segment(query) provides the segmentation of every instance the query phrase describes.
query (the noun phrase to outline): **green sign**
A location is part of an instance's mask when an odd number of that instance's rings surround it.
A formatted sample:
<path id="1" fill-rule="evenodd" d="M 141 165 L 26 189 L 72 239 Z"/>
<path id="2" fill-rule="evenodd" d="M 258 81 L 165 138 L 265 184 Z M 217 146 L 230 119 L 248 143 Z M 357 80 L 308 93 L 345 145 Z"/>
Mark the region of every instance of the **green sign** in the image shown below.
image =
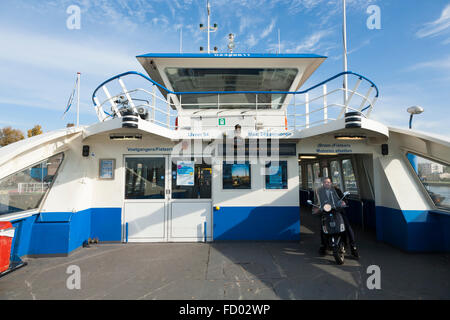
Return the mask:
<path id="1" fill-rule="evenodd" d="M 224 126 L 225 124 L 225 118 L 219 118 L 219 124 L 218 122 L 219 126 L 222 125 Z"/>

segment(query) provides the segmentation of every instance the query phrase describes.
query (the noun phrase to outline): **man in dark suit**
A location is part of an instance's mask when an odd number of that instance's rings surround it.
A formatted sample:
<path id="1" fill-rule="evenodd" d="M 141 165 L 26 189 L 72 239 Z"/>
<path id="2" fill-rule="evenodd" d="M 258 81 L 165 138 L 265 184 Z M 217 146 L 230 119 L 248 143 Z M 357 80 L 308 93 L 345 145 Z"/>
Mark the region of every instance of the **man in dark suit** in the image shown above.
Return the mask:
<path id="1" fill-rule="evenodd" d="M 323 208 L 323 205 L 327 203 L 331 204 L 335 208 L 340 208 L 346 206 L 346 202 L 342 200 L 343 194 L 341 190 L 333 186 L 330 177 L 326 177 L 322 179 L 322 186 L 316 192 L 316 202 L 321 208 L 313 208 L 313 213 L 316 213 Z M 354 233 L 350 225 L 350 224 L 344 208 L 341 212 L 344 222 L 351 250 L 351 254 L 356 257 L 360 257 L 359 256 L 355 243 Z M 323 232 L 321 227 L 321 245 L 319 251 L 321 255 L 326 255 L 326 249 L 325 238 Z"/>

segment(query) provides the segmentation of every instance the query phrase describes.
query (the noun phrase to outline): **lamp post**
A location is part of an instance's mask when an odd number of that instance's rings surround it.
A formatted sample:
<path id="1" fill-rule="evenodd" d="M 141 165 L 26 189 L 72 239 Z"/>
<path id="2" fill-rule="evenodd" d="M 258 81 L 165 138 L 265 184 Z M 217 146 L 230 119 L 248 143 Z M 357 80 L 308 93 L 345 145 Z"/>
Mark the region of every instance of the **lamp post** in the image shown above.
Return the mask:
<path id="1" fill-rule="evenodd" d="M 424 109 L 422 107 L 418 106 L 412 106 L 407 109 L 407 112 L 411 114 L 410 116 L 409 125 L 409 129 L 412 129 L 412 124 L 413 116 L 416 115 L 420 114 L 424 112 Z"/>

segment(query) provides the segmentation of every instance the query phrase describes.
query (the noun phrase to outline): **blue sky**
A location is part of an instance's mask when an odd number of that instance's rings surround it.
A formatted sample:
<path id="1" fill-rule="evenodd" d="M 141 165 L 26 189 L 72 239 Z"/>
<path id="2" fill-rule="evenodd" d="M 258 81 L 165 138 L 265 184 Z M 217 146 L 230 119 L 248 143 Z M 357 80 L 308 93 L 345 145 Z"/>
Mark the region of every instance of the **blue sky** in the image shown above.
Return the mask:
<path id="1" fill-rule="evenodd" d="M 66 123 L 76 121 L 73 107 L 65 119 L 61 119 L 78 70 L 82 73 L 80 123 L 88 125 L 97 121 L 90 97 L 98 84 L 109 77 L 128 70 L 144 71 L 134 56 L 151 52 L 179 52 L 179 28 L 183 27 L 183 52 L 198 52 L 199 46 L 206 46 L 206 34 L 198 30 L 198 23 L 206 23 L 206 0 L 151 0 L 95 0 L 1 0 L 0 13 L 0 107 L 2 111 L 0 127 L 10 125 L 24 131 L 40 123 L 45 132 L 64 127 Z M 371 118 L 395 126 L 407 128 L 409 118 L 406 109 L 413 105 L 423 106 L 426 112 L 414 119 L 414 129 L 450 136 L 450 55 L 450 2 L 442 0 L 421 1 L 415 0 L 347 0 L 349 70 L 365 75 L 377 84 L 381 94 Z M 236 52 L 261 53 L 275 53 L 278 45 L 278 28 L 281 35 L 281 53 L 312 53 L 329 56 L 305 85 L 307 87 L 342 71 L 341 0 L 211 0 L 213 23 L 219 23 L 219 30 L 211 35 L 211 46 L 217 46 L 221 52 L 226 52 L 227 34 L 236 34 Z M 67 9 L 71 4 L 81 7 L 81 30 L 70 30 L 66 27 Z M 368 30 L 366 23 L 370 15 L 366 11 L 371 4 L 381 8 L 381 29 Z"/>

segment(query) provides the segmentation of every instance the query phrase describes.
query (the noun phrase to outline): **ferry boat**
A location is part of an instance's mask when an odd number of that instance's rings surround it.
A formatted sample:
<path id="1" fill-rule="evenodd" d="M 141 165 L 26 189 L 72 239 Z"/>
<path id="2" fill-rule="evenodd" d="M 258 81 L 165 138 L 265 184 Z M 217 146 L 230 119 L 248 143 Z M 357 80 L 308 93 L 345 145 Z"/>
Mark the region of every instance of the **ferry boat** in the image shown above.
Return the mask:
<path id="1" fill-rule="evenodd" d="M 209 242 L 227 240 L 300 240 L 300 210 L 309 210 L 307 200 L 312 199 L 322 177 L 328 176 L 337 187 L 350 193 L 348 214 L 352 222 L 376 233 L 377 239 L 409 252 L 448 252 L 450 248 L 450 139 L 417 131 L 391 127 L 370 118 L 380 93 L 376 84 L 362 74 L 346 70 L 306 89 L 304 84 L 327 57 L 313 54 L 211 53 L 150 53 L 136 56 L 146 73 L 131 71 L 107 79 L 93 92 L 92 103 L 98 118 L 98 123 L 61 129 L 20 141 L 0 149 L 0 221 L 10 221 L 15 229 L 11 252 L 14 262 L 25 256 L 68 255 L 93 240 L 100 242 Z M 341 86 L 345 77 L 349 85 Z"/>

